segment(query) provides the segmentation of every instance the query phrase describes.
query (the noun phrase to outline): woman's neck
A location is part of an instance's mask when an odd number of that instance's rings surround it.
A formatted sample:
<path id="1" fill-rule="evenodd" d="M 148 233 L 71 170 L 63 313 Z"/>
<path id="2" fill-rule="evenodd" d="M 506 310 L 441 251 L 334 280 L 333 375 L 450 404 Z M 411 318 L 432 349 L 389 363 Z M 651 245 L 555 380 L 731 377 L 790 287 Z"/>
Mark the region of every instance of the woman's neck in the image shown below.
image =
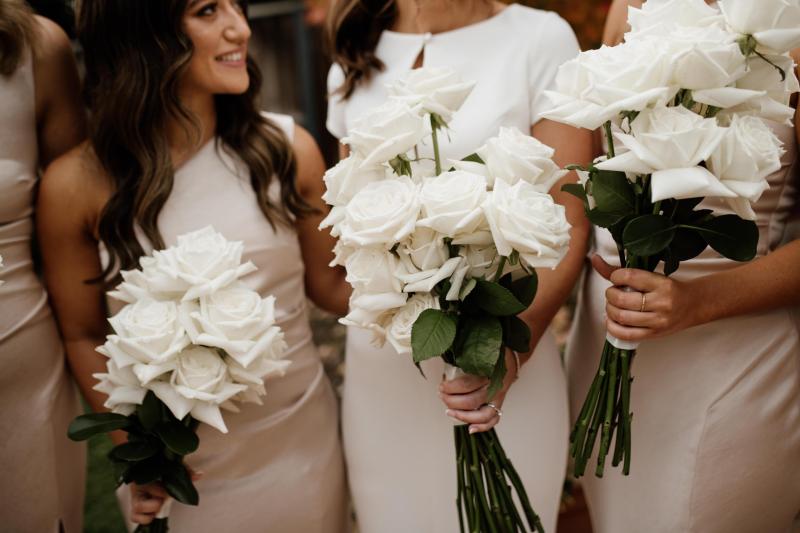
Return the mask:
<path id="1" fill-rule="evenodd" d="M 177 167 L 190 158 L 199 148 L 203 146 L 215 135 L 217 118 L 213 95 L 205 94 L 188 94 L 183 90 L 179 97 L 183 106 L 196 121 L 190 122 L 184 118 L 171 117 L 167 125 L 167 140 L 169 144 L 173 167 Z M 195 129 L 199 126 L 199 131 Z"/>
<path id="2" fill-rule="evenodd" d="M 398 8 L 398 17 L 391 29 L 398 32 L 407 33 L 440 33 L 456 29 L 476 23 L 491 17 L 506 7 L 492 0 L 396 0 Z"/>

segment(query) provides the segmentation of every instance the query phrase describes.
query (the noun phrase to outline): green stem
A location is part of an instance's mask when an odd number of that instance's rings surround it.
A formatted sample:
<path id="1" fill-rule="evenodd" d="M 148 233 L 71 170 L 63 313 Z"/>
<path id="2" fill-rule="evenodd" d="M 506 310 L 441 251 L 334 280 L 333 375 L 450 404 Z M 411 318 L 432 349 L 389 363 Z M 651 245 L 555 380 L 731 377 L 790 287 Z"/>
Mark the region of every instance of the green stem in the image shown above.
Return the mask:
<path id="1" fill-rule="evenodd" d="M 615 157 L 614 143 L 611 128 L 611 121 L 606 121 L 603 126 L 606 137 L 607 144 L 608 150 L 608 155 L 609 159 Z"/>
<path id="2" fill-rule="evenodd" d="M 486 435 L 496 447 L 498 455 L 502 461 L 504 470 L 516 491 L 531 530 L 541 533 L 545 533 L 539 517 L 532 508 L 522 481 L 512 463 L 507 457 L 494 429 L 491 429 Z"/>
<path id="3" fill-rule="evenodd" d="M 457 483 L 458 487 L 456 501 L 457 508 L 458 512 L 459 528 L 460 533 L 465 533 L 464 526 L 464 506 L 463 495 L 465 491 L 463 471 L 462 469 L 463 457 L 462 449 L 460 443 L 460 433 L 456 430 L 454 430 L 454 442 L 456 451 L 457 471 Z"/>
<path id="4" fill-rule="evenodd" d="M 605 400 L 606 400 L 605 411 L 603 422 L 602 437 L 597 462 L 596 477 L 602 477 L 606 457 L 610 443 L 611 433 L 611 424 L 616 400 L 615 396 L 617 380 L 617 372 L 619 352 L 616 348 L 611 351 L 612 356 L 609 375 L 608 388 Z"/>
<path id="5" fill-rule="evenodd" d="M 632 381 L 630 374 L 630 366 L 635 355 L 635 350 L 623 350 L 622 363 L 624 379 L 622 386 L 621 398 L 624 428 L 623 430 L 624 450 L 624 455 L 623 474 L 628 476 L 630 469 L 631 443 L 631 427 L 632 415 L 630 412 L 630 388 Z"/>
<path id="6" fill-rule="evenodd" d="M 430 115 L 430 121 L 432 129 L 432 140 L 434 153 L 435 167 L 435 173 L 437 176 L 442 173 L 440 152 L 439 150 L 438 135 L 437 132 L 438 128 L 435 120 L 433 116 L 434 115 Z"/>
<path id="7" fill-rule="evenodd" d="M 500 279 L 502 277 L 503 271 L 507 261 L 507 257 L 505 256 L 501 256 L 500 259 L 497 271 L 496 271 L 494 279 L 494 282 L 497 283 Z"/>

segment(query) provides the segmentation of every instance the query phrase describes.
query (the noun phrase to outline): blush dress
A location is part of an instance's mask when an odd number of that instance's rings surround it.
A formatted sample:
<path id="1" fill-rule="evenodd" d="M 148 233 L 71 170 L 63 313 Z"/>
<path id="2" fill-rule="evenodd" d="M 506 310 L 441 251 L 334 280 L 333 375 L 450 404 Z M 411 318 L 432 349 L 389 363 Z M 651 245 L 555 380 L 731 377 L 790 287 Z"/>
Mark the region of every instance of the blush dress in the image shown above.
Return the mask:
<path id="1" fill-rule="evenodd" d="M 81 412 L 78 393 L 67 369 L 63 347 L 43 283 L 34 270 L 32 248 L 34 229 L 34 207 L 38 161 L 34 76 L 31 55 L 27 53 L 23 64 L 9 77 L 0 76 L 0 253 L 4 264 L 0 272 L 0 378 L 0 530 L 21 533 L 58 533 L 61 526 L 66 533 L 81 532 L 85 478 L 86 446 L 67 439 L 66 433 L 69 422 Z"/>
<path id="2" fill-rule="evenodd" d="M 792 520 L 800 511 L 800 324 L 796 308 L 787 308 L 728 318 L 641 343 L 632 367 L 631 408 L 634 414 L 632 430 L 633 453 L 629 477 L 623 476 L 619 468 L 606 468 L 603 480 L 589 473 L 582 480 L 596 533 L 635 533 L 644 532 L 685 533 L 784 533 L 792 531 Z M 598 365 L 605 334 L 604 319 L 606 281 L 589 267 L 582 282 L 576 318 L 567 351 L 571 412 L 577 416 Z M 784 237 L 787 221 L 800 196 L 800 173 L 794 127 L 769 123 L 786 148 L 782 168 L 768 178 L 771 187 L 754 206 L 759 232 L 758 256 L 774 251 Z M 700 257 L 682 264 L 674 279 L 688 280 L 739 266 L 708 249 Z M 611 264 L 619 265 L 615 244 L 606 230 L 596 230 L 596 252 Z M 708 201 L 704 204 L 721 214 L 731 212 L 720 202 Z"/>
<path id="3" fill-rule="evenodd" d="M 239 413 L 222 412 L 229 431 L 226 435 L 203 423 L 199 427 L 200 448 L 185 459 L 188 466 L 204 474 L 196 484 L 201 499 L 197 507 L 173 503 L 169 517 L 170 532 L 179 533 L 222 531 L 293 533 L 342 533 L 346 530 L 347 492 L 338 423 L 337 401 L 312 340 L 305 295 L 303 261 L 295 229 L 277 221 L 273 230 L 260 209 L 244 163 L 225 149 L 214 139 L 175 171 L 174 187 L 159 217 L 159 228 L 167 246 L 176 244 L 177 236 L 211 225 L 229 240 L 244 242 L 243 262 L 252 261 L 259 269 L 240 280 L 263 296 L 276 296 L 276 322 L 283 330 L 289 347 L 285 357 L 292 362 L 283 377 L 268 378 L 263 405 L 241 404 Z M 292 139 L 295 122 L 287 115 L 266 114 Z M 123 485 L 118 492 L 123 511 L 128 514 L 130 489 Z M 275 201 L 280 201 L 278 183 L 274 180 L 271 192 Z M 120 302 L 109 302 L 112 311 L 120 309 Z"/>
<path id="4" fill-rule="evenodd" d="M 362 533 L 451 533 L 459 530 L 455 501 L 457 488 L 452 424 L 437 393 L 444 366 L 439 358 L 422 363 L 427 380 L 422 378 L 408 355 L 398 355 L 391 346 L 375 349 L 368 331 L 349 327 L 347 337 L 343 413 L 343 434 L 348 474 L 358 524 Z M 459 159 L 472 153 L 504 126 L 528 132 L 548 103 L 542 92 L 552 85 L 558 65 L 578 55 L 579 46 L 569 24 L 553 13 L 512 4 L 492 17 L 472 25 L 437 34 L 412 34 L 383 31 L 375 52 L 386 67 L 344 101 L 336 92 L 343 80 L 342 70 L 335 64 L 329 74 L 328 130 L 338 139 L 345 137 L 356 119 L 387 99 L 386 85 L 409 71 L 423 51 L 423 67 L 451 67 L 466 81 L 476 81 L 475 88 L 450 123 L 450 132 L 439 137 L 443 159 Z M 497 430 L 505 448 L 523 479 L 529 498 L 548 532 L 554 532 L 567 461 L 568 417 L 566 379 L 553 335 L 548 330 L 543 334 L 531 359 L 521 368 L 519 379 L 510 389 Z M 421 156 L 432 157 L 429 147 L 422 147 Z"/>

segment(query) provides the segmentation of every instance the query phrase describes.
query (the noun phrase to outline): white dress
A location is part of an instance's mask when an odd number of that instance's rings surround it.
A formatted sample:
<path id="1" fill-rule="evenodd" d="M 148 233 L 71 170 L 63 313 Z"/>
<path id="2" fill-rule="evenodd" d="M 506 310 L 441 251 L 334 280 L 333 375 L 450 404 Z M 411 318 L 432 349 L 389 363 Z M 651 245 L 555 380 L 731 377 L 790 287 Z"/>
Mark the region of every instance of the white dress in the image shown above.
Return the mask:
<path id="1" fill-rule="evenodd" d="M 451 420 L 446 417 L 437 389 L 443 367 L 439 358 L 422 364 L 428 380 L 422 378 L 408 356 L 400 356 L 388 345 L 380 350 L 370 345 L 371 333 L 352 327 L 348 331 L 343 409 L 343 433 L 348 473 L 357 519 L 362 533 L 450 533 L 458 530 L 456 507 L 456 473 Z M 450 123 L 451 133 L 440 141 L 444 158 L 462 158 L 476 150 L 502 126 L 514 126 L 527 133 L 547 103 L 541 92 L 550 87 L 559 65 L 577 55 L 579 47 L 570 26 L 555 14 L 512 4 L 497 15 L 473 25 L 438 34 L 406 34 L 384 30 L 375 52 L 387 67 L 345 101 L 331 94 L 327 127 L 338 139 L 346 135 L 354 120 L 386 99 L 385 85 L 411 69 L 424 47 L 424 66 L 445 66 L 455 69 L 463 79 L 477 82 L 474 90 Z M 566 380 L 553 336 L 547 330 L 507 396 L 498 430 L 504 445 L 524 481 L 528 495 L 547 532 L 554 532 L 566 466 L 568 431 Z M 329 90 L 333 93 L 342 84 L 342 71 L 335 65 L 329 74 Z"/>

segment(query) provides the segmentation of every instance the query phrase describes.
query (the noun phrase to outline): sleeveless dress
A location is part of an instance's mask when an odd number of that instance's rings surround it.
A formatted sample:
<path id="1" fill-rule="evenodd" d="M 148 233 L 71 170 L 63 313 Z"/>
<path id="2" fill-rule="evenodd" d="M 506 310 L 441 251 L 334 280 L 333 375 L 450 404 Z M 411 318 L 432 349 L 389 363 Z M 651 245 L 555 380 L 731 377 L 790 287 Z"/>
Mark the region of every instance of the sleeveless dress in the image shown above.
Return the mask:
<path id="1" fill-rule="evenodd" d="M 347 337 L 343 413 L 343 434 L 349 482 L 361 533 L 447 533 L 459 531 L 455 502 L 457 486 L 452 424 L 439 397 L 438 386 L 444 366 L 439 358 L 422 363 L 427 380 L 422 378 L 408 355 L 400 356 L 388 344 L 380 350 L 371 345 L 371 333 L 357 328 L 349 328 Z M 424 48 L 424 66 L 451 67 L 464 79 L 476 81 L 474 90 L 450 122 L 450 134 L 439 136 L 443 158 L 459 159 L 475 151 L 502 126 L 514 126 L 527 133 L 547 103 L 541 92 L 550 87 L 559 64 L 577 55 L 579 47 L 570 26 L 555 14 L 512 4 L 494 16 L 476 24 L 438 34 L 407 34 L 384 30 L 375 52 L 387 67 L 343 101 L 335 93 L 344 78 L 337 65 L 330 70 L 328 128 L 338 139 L 346 135 L 354 120 L 387 99 L 385 85 L 409 71 Z M 505 448 L 520 473 L 530 499 L 548 532 L 554 532 L 566 467 L 568 430 L 568 411 L 566 381 L 555 340 L 549 330 L 544 333 L 531 359 L 521 368 L 519 379 L 510 389 L 503 408 L 503 420 L 496 428 Z M 421 156 L 433 157 L 427 147 L 422 147 Z"/>
<path id="2" fill-rule="evenodd" d="M 63 348 L 44 286 L 34 271 L 32 252 L 34 197 L 37 181 L 38 160 L 34 82 L 31 57 L 28 53 L 23 64 L 9 77 L 0 76 L 0 252 L 4 264 L 0 272 L 0 345 L 0 494 L 0 530 L 18 533 L 58 532 L 61 523 L 66 533 L 81 532 L 82 522 L 86 451 L 84 444 L 71 442 L 66 436 L 67 427 L 80 410 L 77 390 L 68 373 Z"/>
<path id="3" fill-rule="evenodd" d="M 623 476 L 619 468 L 606 468 L 603 480 L 588 474 L 582 479 L 596 533 L 678 532 L 683 533 L 781 533 L 792 531 L 792 521 L 800 509 L 800 322 L 790 307 L 760 313 L 727 318 L 641 343 L 632 368 L 633 453 L 629 477 Z M 587 267 L 567 355 L 571 410 L 576 417 L 596 371 L 605 335 L 604 319 L 606 280 Z M 794 129 L 784 125 L 770 124 L 786 148 L 782 169 L 769 177 L 770 188 L 754 207 L 760 234 L 758 256 L 767 255 L 780 244 L 788 217 L 800 196 L 800 169 Z M 682 264 L 674 279 L 688 280 L 739 266 L 708 249 L 700 257 Z M 595 232 L 597 252 L 609 263 L 619 265 L 614 242 L 606 231 Z M 721 214 L 730 213 L 721 202 L 704 202 Z"/>
<path id="4" fill-rule="evenodd" d="M 303 261 L 295 229 L 277 223 L 274 230 L 259 208 L 245 164 L 212 139 L 175 172 L 174 187 L 160 215 L 159 228 L 167 246 L 175 244 L 179 235 L 210 225 L 230 240 L 244 241 L 243 261 L 251 260 L 259 269 L 240 280 L 264 296 L 276 296 L 276 321 L 283 330 L 289 347 L 287 357 L 292 363 L 284 376 L 267 379 L 263 405 L 242 404 L 240 413 L 222 412 L 229 431 L 226 435 L 203 423 L 199 428 L 200 448 L 186 459 L 187 464 L 204 475 L 196 484 L 201 499 L 197 507 L 174 503 L 168 519 L 171 533 L 189 533 L 227 531 L 285 533 L 342 533 L 345 529 L 347 493 L 338 424 L 337 402 L 312 340 L 305 295 Z M 291 139 L 295 128 L 290 116 L 267 114 Z M 129 512 L 130 488 L 123 486 L 117 491 L 124 514 Z M 271 193 L 279 201 L 277 180 Z M 119 302 L 108 302 L 119 310 Z"/>

